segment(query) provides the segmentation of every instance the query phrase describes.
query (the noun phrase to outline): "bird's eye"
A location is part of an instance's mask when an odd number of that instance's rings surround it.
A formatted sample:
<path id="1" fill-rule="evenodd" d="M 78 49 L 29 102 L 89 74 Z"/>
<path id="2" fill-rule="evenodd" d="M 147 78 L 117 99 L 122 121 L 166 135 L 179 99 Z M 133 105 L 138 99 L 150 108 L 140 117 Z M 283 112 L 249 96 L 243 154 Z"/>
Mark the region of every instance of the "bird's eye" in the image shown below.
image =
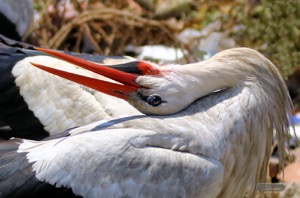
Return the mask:
<path id="1" fill-rule="evenodd" d="M 163 101 L 161 97 L 158 95 L 151 95 L 147 97 L 145 101 L 150 105 L 155 107 L 160 105 Z"/>

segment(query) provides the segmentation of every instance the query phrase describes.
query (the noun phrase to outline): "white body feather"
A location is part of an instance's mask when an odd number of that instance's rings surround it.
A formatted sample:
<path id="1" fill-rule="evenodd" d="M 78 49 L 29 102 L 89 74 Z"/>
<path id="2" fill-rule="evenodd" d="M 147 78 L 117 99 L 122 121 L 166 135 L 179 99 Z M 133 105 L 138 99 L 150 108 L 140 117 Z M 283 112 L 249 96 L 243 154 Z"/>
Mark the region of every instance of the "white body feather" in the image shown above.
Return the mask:
<path id="1" fill-rule="evenodd" d="M 70 81 L 50 74 L 42 71 L 32 66 L 29 62 L 46 63 L 53 67 L 92 77 L 104 78 L 87 71 L 77 68 L 73 65 L 64 61 L 48 56 L 37 56 L 27 58 L 17 63 L 13 69 L 12 73 L 16 79 L 15 82 L 20 89 L 20 93 L 28 105 L 29 109 L 33 111 L 35 115 L 45 127 L 45 130 L 52 134 L 60 132 L 76 126 L 84 125 L 106 118 L 128 115 L 135 113 L 139 112 L 126 102 L 90 89 Z"/>

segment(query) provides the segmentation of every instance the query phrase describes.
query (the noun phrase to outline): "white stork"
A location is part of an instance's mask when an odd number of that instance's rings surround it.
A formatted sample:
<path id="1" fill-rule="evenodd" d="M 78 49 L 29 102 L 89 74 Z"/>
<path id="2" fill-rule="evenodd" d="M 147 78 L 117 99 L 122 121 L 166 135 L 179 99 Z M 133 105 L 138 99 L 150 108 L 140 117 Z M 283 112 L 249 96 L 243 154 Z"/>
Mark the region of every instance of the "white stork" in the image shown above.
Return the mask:
<path id="1" fill-rule="evenodd" d="M 124 99 L 143 114 L 112 119 L 107 119 L 67 131 L 59 135 L 66 137 L 52 138 L 42 141 L 14 139 L 0 143 L 0 194 L 4 197 L 29 197 L 63 193 L 85 197 L 233 197 L 243 197 L 247 191 L 251 197 L 255 192 L 256 184 L 265 181 L 267 166 L 271 150 L 273 126 L 278 136 L 281 163 L 285 154 L 284 148 L 291 120 L 291 101 L 284 81 L 277 69 L 271 62 L 258 52 L 247 48 L 236 48 L 223 51 L 206 61 L 184 65 L 167 65 L 159 67 L 154 64 L 140 61 L 135 64 L 143 73 L 136 75 L 109 68 L 53 51 L 43 49 L 39 49 L 115 81 L 113 83 L 51 68 L 32 62 L 37 67 L 105 93 Z M 127 66 L 133 66 L 131 61 Z"/>
<path id="2" fill-rule="evenodd" d="M 33 46 L 12 40 L 0 35 L 0 126 L 9 126 L 11 130 L 0 130 L 0 137 L 4 138 L 19 137 L 38 140 L 76 126 L 89 124 L 104 118 L 110 118 L 135 114 L 139 112 L 125 102 L 87 88 L 70 81 L 52 75 L 33 67 L 29 62 L 45 63 L 54 67 L 72 71 L 78 70 L 73 65 L 44 53 L 34 50 Z M 103 64 L 112 64 L 128 62 L 133 60 L 127 58 L 114 56 L 108 57 L 104 56 L 72 53 L 72 55 Z M 80 69 L 80 73 L 94 76 L 91 72 Z M 122 104 L 122 109 L 116 107 Z"/>

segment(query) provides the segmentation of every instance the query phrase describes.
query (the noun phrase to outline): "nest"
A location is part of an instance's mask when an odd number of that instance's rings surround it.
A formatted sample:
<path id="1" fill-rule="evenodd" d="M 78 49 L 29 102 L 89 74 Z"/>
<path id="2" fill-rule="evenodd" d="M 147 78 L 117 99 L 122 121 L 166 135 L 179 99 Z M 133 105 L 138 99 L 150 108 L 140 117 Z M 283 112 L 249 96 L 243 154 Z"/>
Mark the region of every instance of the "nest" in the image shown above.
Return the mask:
<path id="1" fill-rule="evenodd" d="M 129 44 L 136 46 L 160 44 L 168 46 L 174 46 L 184 48 L 184 46 L 174 39 L 179 30 L 176 26 L 169 25 L 168 20 L 155 20 L 151 15 L 151 11 L 145 9 L 133 1 L 125 1 L 121 0 L 111 1 L 80 1 L 75 0 L 70 2 L 53 0 L 51 1 L 35 1 L 36 8 L 39 9 L 39 16 L 31 35 L 27 41 L 33 44 L 50 48 L 68 51 L 92 53 L 98 53 L 104 55 L 124 55 L 124 51 Z"/>

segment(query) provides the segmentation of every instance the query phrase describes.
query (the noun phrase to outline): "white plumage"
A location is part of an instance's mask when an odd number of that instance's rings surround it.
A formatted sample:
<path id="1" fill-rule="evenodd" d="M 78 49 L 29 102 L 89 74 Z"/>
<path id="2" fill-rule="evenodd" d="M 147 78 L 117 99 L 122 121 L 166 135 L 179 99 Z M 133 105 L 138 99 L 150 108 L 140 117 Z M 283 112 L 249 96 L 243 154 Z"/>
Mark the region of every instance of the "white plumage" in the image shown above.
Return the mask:
<path id="1" fill-rule="evenodd" d="M 55 134 L 73 127 L 87 124 L 106 118 L 130 115 L 138 112 L 126 102 L 90 89 L 77 84 L 42 71 L 32 66 L 29 62 L 46 63 L 50 66 L 55 68 L 62 69 L 75 73 L 79 73 L 82 75 L 104 78 L 100 76 L 79 68 L 74 67 L 74 65 L 64 61 L 48 56 L 32 56 L 24 59 L 18 62 L 13 68 L 12 73 L 15 78 L 15 84 L 20 88 L 20 93 L 23 97 L 29 108 L 42 123 L 46 131 L 50 134 Z M 118 106 L 124 106 L 121 108 L 115 108 Z"/>
<path id="2" fill-rule="evenodd" d="M 248 189 L 249 195 L 254 195 L 257 182 L 265 182 L 267 166 L 271 151 L 272 137 L 274 126 L 277 133 L 281 162 L 285 154 L 284 148 L 291 119 L 291 103 L 285 83 L 274 65 L 258 52 L 245 48 L 236 48 L 221 52 L 209 60 L 204 62 L 189 64 L 184 66 L 170 65 L 159 67 L 153 64 L 147 65 L 159 73 L 136 76 L 135 83 L 140 87 L 132 88 L 137 90 L 124 96 L 130 104 L 146 115 L 140 114 L 114 119 L 107 119 L 71 130 L 68 137 L 40 142 L 25 140 L 20 140 L 18 153 L 24 153 L 32 165 L 35 175 L 38 180 L 58 186 L 70 187 L 74 193 L 86 197 L 226 197 L 243 197 Z M 123 87 L 131 87 L 125 83 Z"/>

